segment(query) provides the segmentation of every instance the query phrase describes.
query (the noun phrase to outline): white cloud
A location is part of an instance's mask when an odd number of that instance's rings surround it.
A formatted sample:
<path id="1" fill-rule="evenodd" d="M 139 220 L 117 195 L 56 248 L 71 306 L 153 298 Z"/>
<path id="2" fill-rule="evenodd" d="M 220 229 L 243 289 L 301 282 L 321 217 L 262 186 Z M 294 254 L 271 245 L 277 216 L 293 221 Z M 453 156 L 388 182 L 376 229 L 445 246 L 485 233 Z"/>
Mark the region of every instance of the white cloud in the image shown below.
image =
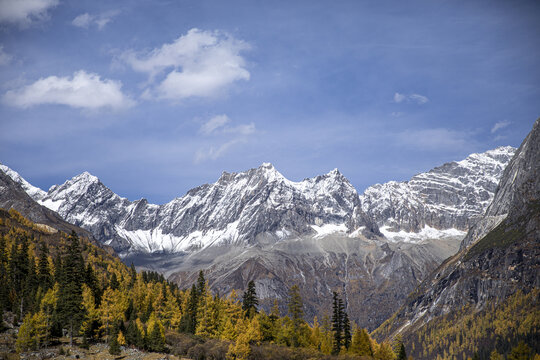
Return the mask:
<path id="1" fill-rule="evenodd" d="M 418 94 L 411 94 L 409 95 L 396 92 L 394 95 L 394 102 L 396 103 L 409 102 L 407 103 L 413 102 L 422 105 L 428 102 L 429 101 L 428 97 Z"/>
<path id="2" fill-rule="evenodd" d="M 192 97 L 209 97 L 215 95 L 237 80 L 250 80 L 250 74 L 246 68 L 245 60 L 240 54 L 249 48 L 248 44 L 218 31 L 204 31 L 194 28 L 171 43 L 165 44 L 145 54 L 138 54 L 132 51 L 126 52 L 120 57 L 136 71 L 147 73 L 152 83 L 159 74 L 166 73 L 164 79 L 150 90 L 145 91 L 145 96 L 149 98 L 150 94 L 158 98 L 176 100 Z"/>
<path id="3" fill-rule="evenodd" d="M 205 136 L 211 138 L 203 150 L 201 149 L 196 152 L 194 160 L 197 163 L 207 160 L 215 160 L 223 156 L 229 149 L 238 144 L 246 142 L 250 136 L 256 132 L 256 128 L 254 123 L 242 124 L 235 126 L 230 126 L 231 120 L 227 115 L 224 114 L 213 117 L 201 126 L 199 132 Z"/>
<path id="4" fill-rule="evenodd" d="M 12 57 L 12 56 L 6 53 L 3 48 L 3 45 L 0 45 L 0 66 L 6 65 L 11 61 Z"/>
<path id="5" fill-rule="evenodd" d="M 437 128 L 433 129 L 409 130 L 397 134 L 397 142 L 400 144 L 416 148 L 427 150 L 450 150 L 468 148 L 471 146 L 471 141 L 469 136 L 463 132 L 442 128 Z"/>
<path id="6" fill-rule="evenodd" d="M 496 122 L 492 128 L 491 131 L 492 134 L 498 131 L 499 130 L 504 128 L 510 125 L 512 123 L 509 121 L 504 120 L 502 121 Z"/>
<path id="7" fill-rule="evenodd" d="M 47 19 L 48 17 L 47 11 L 51 8 L 59 4 L 59 0 L 0 0 L 0 22 L 12 23 L 16 23 L 22 26 L 27 26 L 32 22 Z"/>
<path id="8" fill-rule="evenodd" d="M 36 105 L 45 104 L 58 104 L 65 105 L 77 108 L 90 109 L 97 109 L 104 108 L 119 109 L 128 107 L 134 104 L 132 100 L 121 92 L 122 82 L 106 79 L 101 79 L 99 75 L 80 70 L 74 73 L 73 77 L 64 77 L 50 76 L 46 78 L 42 78 L 31 84 L 15 90 L 10 90 L 3 96 L 3 100 L 6 104 L 19 107 L 26 108 Z"/>
<path id="9" fill-rule="evenodd" d="M 87 28 L 88 28 L 91 23 L 94 17 L 87 13 L 85 13 L 76 17 L 72 22 L 73 25 L 78 27 Z"/>
<path id="10" fill-rule="evenodd" d="M 115 11 L 110 11 L 103 13 L 99 15 L 92 15 L 88 13 L 85 13 L 78 16 L 72 21 L 72 25 L 83 28 L 88 28 L 92 25 L 96 25 L 99 30 L 101 30 L 110 22 L 111 22 L 114 17 L 119 14 L 119 11 L 113 10 Z"/>
<path id="11" fill-rule="evenodd" d="M 406 96 L 402 94 L 396 92 L 394 95 L 394 102 L 399 103 L 404 102 L 402 101 L 406 100 Z"/>
<path id="12" fill-rule="evenodd" d="M 249 135 L 254 133 L 256 129 L 255 130 L 255 126 L 254 122 L 249 124 L 241 125 L 234 127 L 225 128 L 224 131 L 225 133 L 241 135 Z"/>
<path id="13" fill-rule="evenodd" d="M 239 143 L 245 141 L 241 139 L 234 139 L 229 141 L 228 141 L 218 147 L 212 146 L 206 149 L 202 150 L 198 150 L 195 155 L 195 160 L 194 158 L 195 163 L 199 163 L 208 160 L 215 160 L 223 156 L 230 148 Z"/>
<path id="14" fill-rule="evenodd" d="M 230 122 L 229 116 L 225 115 L 217 115 L 219 116 L 215 116 L 209 120 L 201 126 L 200 131 L 203 134 L 208 135 Z"/>
<path id="15" fill-rule="evenodd" d="M 430 100 L 427 97 L 419 94 L 413 94 L 409 96 L 409 99 L 414 102 L 421 105 L 426 103 Z"/>

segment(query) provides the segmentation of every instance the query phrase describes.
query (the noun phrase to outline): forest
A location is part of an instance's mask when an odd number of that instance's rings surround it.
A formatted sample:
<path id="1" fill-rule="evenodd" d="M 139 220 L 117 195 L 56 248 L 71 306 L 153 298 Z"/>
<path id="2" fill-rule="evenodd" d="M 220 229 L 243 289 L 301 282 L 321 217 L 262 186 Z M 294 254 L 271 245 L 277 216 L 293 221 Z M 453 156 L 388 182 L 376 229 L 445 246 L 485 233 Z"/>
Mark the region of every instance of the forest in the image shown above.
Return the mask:
<path id="1" fill-rule="evenodd" d="M 334 291 L 331 314 L 305 321 L 298 285 L 292 285 L 286 300 L 288 312 L 281 315 L 277 298 L 269 314 L 259 308 L 254 281 L 247 282 L 245 292 L 232 291 L 226 298 L 212 292 L 201 270 L 197 282 L 186 289 L 168 281 L 159 273 L 143 271 L 137 272 L 133 265 L 127 267 L 110 251 L 74 234 L 67 235 L 48 227 L 32 223 L 14 210 L 7 211 L 0 209 L 0 284 L 0 307 L 3 320 L 10 314 L 11 324 L 19 328 L 14 350 L 19 353 L 55 346 L 63 339 L 71 345 L 84 348 L 96 343 L 107 343 L 109 354 L 120 355 L 123 348 L 132 347 L 151 352 L 171 353 L 195 359 L 377 359 L 381 360 L 408 359 L 407 350 L 421 358 L 441 356 L 452 359 L 480 338 L 478 334 L 519 326 L 515 331 L 520 334 L 537 334 L 539 313 L 515 315 L 515 319 L 507 314 L 522 314 L 518 311 L 526 303 L 538 301 L 538 292 L 511 298 L 507 305 L 513 308 L 494 309 L 494 315 L 482 317 L 480 322 L 473 318 L 465 318 L 465 326 L 452 326 L 452 318 L 427 331 L 420 331 L 411 342 L 412 348 L 408 350 L 399 335 L 390 342 L 376 342 L 367 331 L 350 322 L 343 299 Z M 532 359 L 533 351 L 524 343 L 513 346 L 508 342 L 498 347 L 512 359 Z M 490 359 L 499 359 L 501 355 L 494 349 Z M 0 331 L 6 330 L 7 324 L 2 320 Z"/>

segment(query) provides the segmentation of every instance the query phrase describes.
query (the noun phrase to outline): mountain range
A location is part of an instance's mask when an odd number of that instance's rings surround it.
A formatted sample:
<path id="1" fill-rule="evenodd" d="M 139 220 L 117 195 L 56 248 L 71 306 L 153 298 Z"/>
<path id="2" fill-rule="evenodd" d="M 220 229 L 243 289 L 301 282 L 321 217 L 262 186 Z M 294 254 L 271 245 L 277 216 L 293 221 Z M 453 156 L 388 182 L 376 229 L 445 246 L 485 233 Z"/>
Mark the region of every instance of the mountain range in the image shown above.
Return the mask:
<path id="1" fill-rule="evenodd" d="M 296 182 L 287 179 L 268 163 L 241 173 L 223 173 L 216 183 L 202 185 L 163 205 L 150 204 L 144 199 L 132 202 L 115 194 L 96 177 L 86 172 L 50 189 L 46 192 L 31 185 L 14 171 L 3 165 L 0 169 L 38 203 L 58 213 L 64 220 L 87 230 L 101 243 L 112 246 L 126 262 L 132 261 L 138 266 L 160 271 L 181 284 L 193 282 L 197 272 L 202 268 L 213 289 L 224 295 L 234 289 L 243 289 L 249 280 L 254 280 L 263 308 L 269 307 L 272 299 L 284 299 L 292 282 L 301 284 L 307 315 L 324 315 L 333 290 L 342 293 L 351 316 L 359 325 L 373 330 L 392 314 L 411 291 L 445 259 L 456 252 L 469 227 L 486 209 L 493 198 L 498 182 L 515 151 L 513 147 L 502 147 L 479 154 L 473 154 L 461 161 L 448 163 L 416 176 L 406 182 L 392 182 L 371 186 L 361 196 L 337 169 L 323 175 Z"/>

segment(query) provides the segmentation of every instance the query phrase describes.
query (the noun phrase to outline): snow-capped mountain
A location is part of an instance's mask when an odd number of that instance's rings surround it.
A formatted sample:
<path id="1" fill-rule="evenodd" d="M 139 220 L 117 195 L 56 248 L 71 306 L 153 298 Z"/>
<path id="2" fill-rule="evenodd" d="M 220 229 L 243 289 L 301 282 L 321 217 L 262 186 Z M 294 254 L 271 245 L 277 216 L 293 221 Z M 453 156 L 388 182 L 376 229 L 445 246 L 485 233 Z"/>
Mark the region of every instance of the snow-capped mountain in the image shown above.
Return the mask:
<path id="1" fill-rule="evenodd" d="M 486 209 L 491 202 L 500 179 L 506 166 L 516 151 L 514 147 L 506 146 L 485 152 L 472 154 L 462 161 L 446 163 L 427 172 L 416 175 L 406 182 L 390 182 L 369 187 L 361 196 L 362 210 L 377 223 L 381 231 L 387 238 L 405 241 L 416 241 L 427 237 L 464 236 L 469 227 L 479 216 L 483 215 Z"/>
<path id="2" fill-rule="evenodd" d="M 293 237 L 303 234 L 322 235 L 329 232 L 360 233 L 369 238 L 380 234 L 375 224 L 369 220 L 361 210 L 357 192 L 345 177 L 336 169 L 324 175 L 298 182 L 289 181 L 270 164 L 266 163 L 257 168 L 240 173 L 223 173 L 216 183 L 203 185 L 191 190 L 184 196 L 163 205 L 150 204 L 144 199 L 132 202 L 115 194 L 96 177 L 86 172 L 79 175 L 58 186 L 53 186 L 46 195 L 33 190 L 34 199 L 58 213 L 68 221 L 89 230 L 100 240 L 111 245 L 121 252 L 127 250 L 143 252 L 175 252 L 196 250 L 218 244 L 249 244 L 275 242 L 286 237 Z M 17 179 L 23 179 L 12 171 Z"/>
<path id="3" fill-rule="evenodd" d="M 47 193 L 37 190 L 12 171 L 5 172 L 25 188 L 37 202 L 57 212 L 66 220 L 90 231 L 98 240 L 115 248 L 128 263 L 162 272 L 172 280 L 184 286 L 195 280 L 198 270 L 203 269 L 213 289 L 224 295 L 233 289 L 242 289 L 249 280 L 254 280 L 262 305 L 267 310 L 271 306 L 270 299 L 286 298 L 289 285 L 296 283 L 300 285 L 308 316 L 323 315 L 334 291 L 342 293 L 354 321 L 361 326 L 373 329 L 392 314 L 411 291 L 446 258 L 456 253 L 472 217 L 483 212 L 492 198 L 500 175 L 515 149 L 500 148 L 481 154 L 474 154 L 462 161 L 443 165 L 404 183 L 392 182 L 371 187 L 361 197 L 344 176 L 337 170 L 298 182 L 289 181 L 270 164 L 238 173 L 223 173 L 216 183 L 202 185 L 163 205 L 150 204 L 144 199 L 132 202 L 115 194 L 96 177 L 85 172 L 59 185 L 52 186 Z"/>
<path id="4" fill-rule="evenodd" d="M 462 161 L 448 163 L 415 176 L 408 182 L 390 182 L 369 187 L 360 197 L 346 178 L 336 169 L 324 175 L 296 182 L 287 179 L 268 163 L 241 173 L 223 173 L 216 183 L 203 185 L 191 190 L 184 196 L 163 205 L 149 204 L 145 198 L 132 202 L 115 194 L 96 177 L 85 172 L 59 185 L 52 186 L 47 193 L 31 185 L 14 171 L 3 165 L 1 170 L 21 185 L 34 200 L 60 214 L 64 219 L 93 233 L 97 239 L 112 246 L 121 253 L 129 250 L 139 252 L 174 252 L 195 250 L 218 244 L 250 244 L 275 242 L 281 239 L 307 234 L 322 236 L 329 233 L 341 232 L 372 237 L 383 234 L 390 240 L 416 242 L 431 238 L 463 237 L 472 222 L 485 211 L 492 199 L 503 171 L 516 150 L 511 147 L 500 147 L 483 153 L 472 154 Z"/>

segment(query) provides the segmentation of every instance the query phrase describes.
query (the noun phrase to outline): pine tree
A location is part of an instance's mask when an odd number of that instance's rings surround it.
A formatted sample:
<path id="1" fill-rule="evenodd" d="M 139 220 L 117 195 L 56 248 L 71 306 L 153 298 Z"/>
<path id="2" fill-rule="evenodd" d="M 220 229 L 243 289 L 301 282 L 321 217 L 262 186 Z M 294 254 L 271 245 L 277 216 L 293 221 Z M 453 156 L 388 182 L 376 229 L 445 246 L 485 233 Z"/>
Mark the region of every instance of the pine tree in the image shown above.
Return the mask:
<path id="1" fill-rule="evenodd" d="M 136 281 L 137 277 L 137 272 L 133 263 L 134 262 L 131 262 L 130 269 L 130 274 L 131 278 L 129 284 L 129 288 L 131 289 L 134 285 Z"/>
<path id="2" fill-rule="evenodd" d="M 109 287 L 113 290 L 117 290 L 119 288 L 119 284 L 116 273 L 114 272 L 113 271 L 109 285 Z"/>
<path id="3" fill-rule="evenodd" d="M 206 281 L 204 277 L 204 274 L 202 270 L 200 270 L 197 281 L 196 289 L 197 293 L 198 296 L 201 297 L 205 294 L 206 285 Z"/>
<path id="4" fill-rule="evenodd" d="M 137 321 L 133 320 L 129 321 L 128 326 L 126 332 L 126 340 L 127 344 L 136 346 L 137 347 L 141 349 L 144 347 L 144 343 L 143 334 L 141 331 L 140 327 L 137 325 Z"/>
<path id="5" fill-rule="evenodd" d="M 332 354 L 338 354 L 340 353 L 343 340 L 343 304 L 341 300 L 338 296 L 336 292 L 333 292 L 333 303 L 332 326 L 332 330 L 334 333 L 334 342 Z"/>
<path id="6" fill-rule="evenodd" d="M 10 279 L 8 275 L 8 259 L 6 251 L 6 245 L 5 241 L 4 236 L 0 236 L 0 284 L 4 284 L 0 288 L 0 312 L 11 307 L 11 303 L 9 297 L 9 289 L 12 287 Z"/>
<path id="7" fill-rule="evenodd" d="M 293 285 L 290 290 L 289 295 L 289 302 L 288 304 L 289 312 L 292 322 L 293 332 L 291 341 L 293 346 L 297 347 L 299 344 L 300 333 L 301 327 L 303 323 L 303 304 L 302 299 L 300 295 L 298 285 Z"/>
<path id="8" fill-rule="evenodd" d="M 109 342 L 109 353 L 112 355 L 120 355 L 121 351 L 121 350 L 117 339 L 118 335 L 116 331 L 111 334 L 111 338 Z"/>
<path id="9" fill-rule="evenodd" d="M 84 283 L 91 289 L 95 302 L 96 306 L 99 306 L 101 304 L 101 300 L 102 292 L 99 282 L 92 266 L 89 261 L 86 267 L 84 275 Z"/>
<path id="10" fill-rule="evenodd" d="M 244 292 L 243 299 L 242 307 L 246 315 L 244 316 L 252 318 L 253 314 L 257 313 L 258 300 L 255 287 L 255 284 L 253 280 L 249 281 L 247 290 Z"/>
<path id="11" fill-rule="evenodd" d="M 43 241 L 40 246 L 40 254 L 38 262 L 38 278 L 39 286 L 46 291 L 47 290 L 52 287 L 52 277 L 50 272 L 48 256 L 49 252 L 47 246 Z"/>
<path id="12" fill-rule="evenodd" d="M 182 317 L 180 327 L 181 331 L 194 334 L 197 326 L 197 314 L 199 302 L 199 293 L 195 284 L 193 284 L 190 293 L 189 302 L 188 300 L 187 308 Z M 201 276 L 202 272 L 201 270 L 200 274 Z"/>
<path id="13" fill-rule="evenodd" d="M 351 328 L 350 323 L 347 312 L 343 311 L 343 344 L 346 349 L 349 349 L 351 342 L 351 337 L 352 339 L 351 332 Z"/>
<path id="14" fill-rule="evenodd" d="M 69 238 L 69 247 L 66 255 L 62 263 L 62 273 L 59 291 L 58 306 L 58 313 L 62 324 L 68 327 L 70 339 L 70 345 L 72 345 L 74 334 L 77 332 L 78 326 L 84 318 L 84 308 L 82 304 L 83 299 L 82 294 L 82 284 L 84 277 L 84 261 L 81 254 L 78 236 L 74 231 Z"/>
<path id="15" fill-rule="evenodd" d="M 156 318 L 155 314 L 152 314 L 149 320 L 149 323 L 147 331 L 147 344 L 148 350 L 158 352 L 162 352 L 166 350 L 166 343 L 165 339 L 163 326 L 160 321 Z"/>

